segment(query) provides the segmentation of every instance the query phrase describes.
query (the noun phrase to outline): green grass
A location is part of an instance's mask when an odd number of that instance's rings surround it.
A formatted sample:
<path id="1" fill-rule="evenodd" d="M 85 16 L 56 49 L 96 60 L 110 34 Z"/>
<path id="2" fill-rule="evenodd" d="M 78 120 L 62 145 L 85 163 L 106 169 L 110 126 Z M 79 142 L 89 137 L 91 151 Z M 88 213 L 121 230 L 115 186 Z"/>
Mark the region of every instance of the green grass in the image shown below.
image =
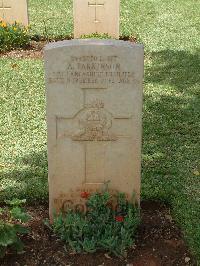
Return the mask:
<path id="1" fill-rule="evenodd" d="M 200 91 L 200 43 L 199 32 L 200 18 L 198 10 L 200 9 L 200 1 L 192 0 L 175 0 L 163 1 L 121 0 L 121 35 L 135 35 L 145 46 L 145 70 L 143 124 L 143 156 L 142 179 L 142 198 L 159 200 L 169 203 L 172 208 L 173 216 L 181 227 L 188 243 L 200 263 L 200 176 L 195 171 L 200 171 L 199 159 L 200 155 Z M 27 198 L 29 202 L 48 201 L 47 182 L 46 132 L 45 115 L 45 97 L 43 64 L 41 60 L 33 60 L 1 59 L 0 64 L 1 77 L 0 82 L 1 93 L 0 98 L 0 146 L 1 190 L 0 199 L 10 198 L 14 196 Z M 72 34 L 72 8 L 71 1 L 30 0 L 30 17 L 32 25 L 32 34 L 39 34 L 44 35 L 44 26 L 42 20 L 46 21 L 47 32 L 51 36 L 58 37 Z"/>
<path id="2" fill-rule="evenodd" d="M 121 0 L 120 21 L 120 35 L 125 36 L 132 35 L 137 37 L 139 41 L 143 42 L 148 50 L 155 51 L 163 49 L 176 49 L 180 50 L 185 49 L 190 50 L 199 49 L 200 45 L 199 31 L 200 27 L 199 17 L 200 1 L 194 0 L 171 0 L 167 1 L 157 0 Z M 44 36 L 47 35 L 50 37 L 58 38 L 73 35 L 73 17 L 72 0 L 61 0 L 57 1 L 51 0 L 29 0 L 29 10 L 31 29 L 31 34 L 35 34 Z"/>
<path id="3" fill-rule="evenodd" d="M 184 51 L 179 51 L 166 50 L 158 52 L 151 52 L 151 58 L 146 60 L 145 91 L 144 105 L 143 128 L 144 132 L 143 157 L 142 194 L 143 198 L 148 199 L 159 199 L 168 203 L 172 206 L 173 215 L 183 230 L 190 246 L 194 248 L 200 261 L 200 248 L 199 250 L 200 236 L 200 175 L 195 175 L 198 170 L 200 173 L 200 166 L 199 162 L 200 154 L 200 86 L 199 67 L 200 61 L 199 54 L 195 53 L 194 54 Z"/>
<path id="4" fill-rule="evenodd" d="M 45 101 L 44 82 L 43 63 L 39 60 L 18 60 L 8 59 L 10 60 L 1 59 L 0 64 L 1 79 L 0 84 L 1 89 L 0 104 L 1 108 L 0 117 L 0 142 L 1 148 L 0 152 L 1 188 L 0 198 L 24 197 L 29 200 L 47 199 L 47 170 L 46 147 L 46 133 L 45 110 Z"/>
<path id="5" fill-rule="evenodd" d="M 31 30 L 31 35 L 36 35 L 47 36 L 57 38 L 66 36 L 72 34 L 73 23 L 72 0 L 61 0 L 57 1 L 51 0 L 29 0 L 29 14 Z"/>

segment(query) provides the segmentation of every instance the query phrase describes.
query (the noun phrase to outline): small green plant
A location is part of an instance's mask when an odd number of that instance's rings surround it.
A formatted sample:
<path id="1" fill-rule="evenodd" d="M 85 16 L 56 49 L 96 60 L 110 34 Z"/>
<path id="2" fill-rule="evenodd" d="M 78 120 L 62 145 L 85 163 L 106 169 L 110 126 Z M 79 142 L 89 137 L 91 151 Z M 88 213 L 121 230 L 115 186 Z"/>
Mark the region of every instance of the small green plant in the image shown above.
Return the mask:
<path id="1" fill-rule="evenodd" d="M 20 235 L 25 234 L 29 232 L 28 228 L 21 224 L 27 222 L 30 218 L 30 216 L 24 212 L 23 208 L 20 206 L 26 202 L 26 200 L 25 200 L 14 199 L 10 201 L 6 201 L 7 206 L 4 208 L 0 208 L 0 258 L 4 257 L 5 254 L 8 247 L 10 247 L 14 249 L 18 252 L 22 251 L 24 246 L 20 238 Z"/>
<path id="2" fill-rule="evenodd" d="M 78 211 L 68 210 L 67 213 L 60 213 L 57 217 L 55 214 L 53 222 L 52 229 L 67 245 L 69 247 L 76 252 L 85 252 L 92 253 L 98 250 L 104 250 L 119 256 L 126 256 L 126 250 L 133 246 L 135 237 L 136 230 L 140 221 L 139 216 L 139 212 L 137 208 L 126 200 L 125 195 L 120 193 L 115 200 L 115 204 L 113 204 L 113 200 L 108 192 L 91 194 L 91 196 L 86 192 L 82 192 L 81 197 L 86 199 L 87 212 L 83 213 Z"/>
<path id="3" fill-rule="evenodd" d="M 30 43 L 30 37 L 28 32 L 28 28 L 27 28 L 20 24 L 16 22 L 13 24 L 9 24 L 4 21 L 0 18 L 0 52 L 10 51 L 10 50 L 18 48 L 26 48 Z"/>
<path id="4" fill-rule="evenodd" d="M 82 39 L 112 39 L 112 37 L 105 33 L 103 34 L 95 33 L 91 33 L 93 34 L 85 35 L 81 35 L 80 39 L 81 38 Z"/>

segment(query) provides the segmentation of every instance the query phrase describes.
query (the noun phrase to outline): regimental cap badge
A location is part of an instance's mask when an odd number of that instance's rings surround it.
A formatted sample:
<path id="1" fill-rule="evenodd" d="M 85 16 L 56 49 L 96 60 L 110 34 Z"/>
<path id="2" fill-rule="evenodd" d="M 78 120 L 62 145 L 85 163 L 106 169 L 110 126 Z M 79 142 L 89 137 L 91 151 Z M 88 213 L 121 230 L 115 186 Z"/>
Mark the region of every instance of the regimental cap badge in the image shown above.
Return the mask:
<path id="1" fill-rule="evenodd" d="M 104 104 L 103 101 L 99 100 L 100 99 L 95 99 L 92 103 L 88 104 L 86 104 L 86 107 L 89 108 L 96 108 L 97 109 L 104 108 Z"/>

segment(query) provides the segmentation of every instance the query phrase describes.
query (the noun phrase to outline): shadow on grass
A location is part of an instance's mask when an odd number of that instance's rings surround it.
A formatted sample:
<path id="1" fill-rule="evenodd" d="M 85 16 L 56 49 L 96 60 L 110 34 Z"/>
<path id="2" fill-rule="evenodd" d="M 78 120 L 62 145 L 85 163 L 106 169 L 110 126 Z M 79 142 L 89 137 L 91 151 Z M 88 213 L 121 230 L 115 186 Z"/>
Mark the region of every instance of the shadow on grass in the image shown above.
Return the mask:
<path id="1" fill-rule="evenodd" d="M 195 52 L 196 53 L 191 53 L 187 51 L 183 51 L 165 50 L 157 52 L 153 52 L 150 56 L 153 61 L 152 65 L 146 68 L 146 73 L 145 82 L 161 83 L 170 85 L 181 91 L 184 89 L 200 83 L 200 74 L 199 76 L 200 68 L 200 49 Z"/>
<path id="2" fill-rule="evenodd" d="M 155 52 L 150 55 L 151 63 L 145 67 L 145 91 L 143 121 L 143 155 L 142 194 L 143 198 L 161 199 L 171 204 L 171 200 L 184 194 L 185 185 L 188 181 L 188 177 L 197 166 L 200 155 L 198 145 L 200 141 L 199 135 L 200 127 L 199 123 L 200 119 L 200 90 L 199 86 L 200 80 L 200 58 L 199 53 L 192 54 L 184 51 L 178 51 L 164 50 L 166 51 Z"/>
<path id="3" fill-rule="evenodd" d="M 32 153 L 22 158 L 17 158 L 15 163 L 16 165 L 15 169 L 8 170 L 0 174 L 0 178 L 1 182 L 5 188 L 1 191 L 0 196 L 0 202 L 6 199 L 17 198 L 26 198 L 28 203 L 42 202 L 46 202 L 48 199 L 48 187 L 47 178 L 48 174 L 47 165 L 47 151 L 43 151 L 39 153 Z"/>

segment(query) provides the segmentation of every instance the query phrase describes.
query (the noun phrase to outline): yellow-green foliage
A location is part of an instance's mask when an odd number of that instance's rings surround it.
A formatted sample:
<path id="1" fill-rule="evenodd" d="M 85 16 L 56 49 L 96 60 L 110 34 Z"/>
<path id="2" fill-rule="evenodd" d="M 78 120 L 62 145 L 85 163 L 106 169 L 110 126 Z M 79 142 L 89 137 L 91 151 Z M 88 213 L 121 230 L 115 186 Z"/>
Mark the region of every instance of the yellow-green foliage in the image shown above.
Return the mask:
<path id="1" fill-rule="evenodd" d="M 1 18 L 0 20 L 0 52 L 8 51 L 13 49 L 16 48 L 24 48 L 28 46 L 30 41 L 29 33 L 28 32 L 28 28 L 27 28 L 20 24 L 16 22 L 13 24 L 9 24 L 4 21 Z"/>

